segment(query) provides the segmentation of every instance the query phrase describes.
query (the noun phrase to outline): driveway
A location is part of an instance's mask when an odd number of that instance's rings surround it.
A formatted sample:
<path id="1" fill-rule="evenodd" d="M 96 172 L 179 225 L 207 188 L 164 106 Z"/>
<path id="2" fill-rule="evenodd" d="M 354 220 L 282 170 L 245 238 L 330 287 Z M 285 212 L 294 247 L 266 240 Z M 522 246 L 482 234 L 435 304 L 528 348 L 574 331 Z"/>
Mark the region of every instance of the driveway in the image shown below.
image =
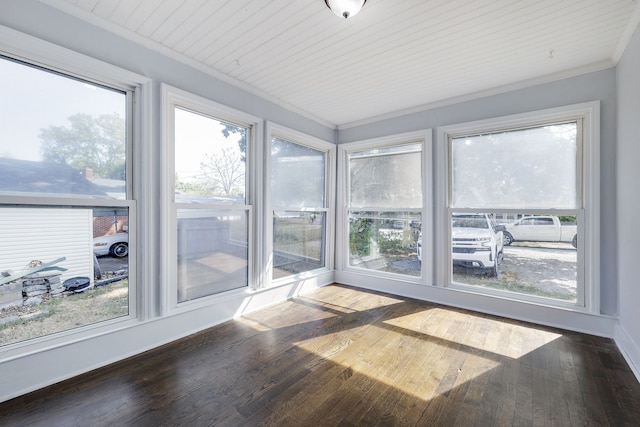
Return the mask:
<path id="1" fill-rule="evenodd" d="M 519 243 L 504 247 L 504 259 L 499 269 L 499 278 L 487 277 L 475 270 L 461 269 L 455 268 L 454 273 L 454 281 L 478 285 L 492 288 L 509 290 L 521 293 L 543 296 L 565 300 L 575 300 L 577 283 L 577 251 L 570 244 L 558 243 Z"/>

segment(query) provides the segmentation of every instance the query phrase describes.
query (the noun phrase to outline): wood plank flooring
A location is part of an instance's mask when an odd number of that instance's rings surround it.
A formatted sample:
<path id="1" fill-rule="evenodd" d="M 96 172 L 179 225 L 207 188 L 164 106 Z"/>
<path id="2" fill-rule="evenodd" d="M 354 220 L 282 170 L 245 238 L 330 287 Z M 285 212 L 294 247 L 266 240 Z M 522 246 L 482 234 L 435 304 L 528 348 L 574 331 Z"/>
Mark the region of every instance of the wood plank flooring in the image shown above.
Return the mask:
<path id="1" fill-rule="evenodd" d="M 611 340 L 518 322 L 413 300 L 333 284 L 310 294 L 221 325 L 135 357 L 0 404 L 0 426 L 212 426 L 587 426 L 640 426 L 640 385 Z"/>

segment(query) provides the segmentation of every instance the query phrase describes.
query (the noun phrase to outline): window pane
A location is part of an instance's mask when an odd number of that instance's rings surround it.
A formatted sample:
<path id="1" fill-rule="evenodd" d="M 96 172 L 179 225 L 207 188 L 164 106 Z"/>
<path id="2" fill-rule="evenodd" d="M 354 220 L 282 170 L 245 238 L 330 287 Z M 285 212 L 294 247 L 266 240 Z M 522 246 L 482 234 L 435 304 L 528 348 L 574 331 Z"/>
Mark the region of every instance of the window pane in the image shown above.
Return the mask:
<path id="1" fill-rule="evenodd" d="M 351 153 L 349 157 L 350 181 L 350 206 L 356 208 L 369 207 L 402 208 L 420 208 L 422 204 L 421 151 L 421 143 L 402 146 L 383 148 Z"/>
<path id="2" fill-rule="evenodd" d="M 418 258 L 418 242 L 420 237 L 421 217 L 420 212 L 373 212 L 351 211 L 349 215 L 349 264 L 355 267 L 415 276 L 421 276 L 421 261 L 422 253 Z"/>
<path id="3" fill-rule="evenodd" d="M 47 335 L 128 315 L 129 310 L 128 251 L 128 209 L 119 207 L 103 208 L 4 207 L 0 211 L 0 346 Z"/>
<path id="4" fill-rule="evenodd" d="M 325 207 L 325 153 L 284 140 L 277 138 L 273 138 L 271 152 L 271 173 L 272 205 L 286 207 Z"/>
<path id="5" fill-rule="evenodd" d="M 524 294 L 551 298 L 575 303 L 577 299 L 577 221 L 575 215 L 558 216 L 503 213 L 495 214 L 470 214 L 453 213 L 452 218 L 452 257 L 454 282 L 463 283 Z"/>
<path id="6" fill-rule="evenodd" d="M 246 144 L 249 129 L 237 125 L 218 120 L 214 118 L 182 109 L 175 108 L 175 202 L 183 203 L 245 204 Z"/>
<path id="7" fill-rule="evenodd" d="M 126 199 L 126 94 L 85 81 L 50 72 L 0 57 L 0 91 L 3 95 L 0 104 L 0 127 L 2 134 L 0 141 L 0 194 L 14 194 L 35 193 L 46 195 L 105 197 Z"/>
<path id="8" fill-rule="evenodd" d="M 238 288 L 248 286 L 248 214 L 246 210 L 222 210 L 178 209 L 178 303 Z"/>
<path id="9" fill-rule="evenodd" d="M 274 259 L 273 264 L 273 278 L 278 278 L 320 268 L 325 266 L 324 254 L 325 250 L 324 236 L 325 236 L 326 217 L 325 212 L 274 211 L 273 228 L 274 241 L 273 246 Z"/>
<path id="10" fill-rule="evenodd" d="M 451 140 L 452 160 L 452 188 L 451 207 L 505 208 L 578 208 L 580 203 L 577 190 L 577 122 L 458 138 Z"/>

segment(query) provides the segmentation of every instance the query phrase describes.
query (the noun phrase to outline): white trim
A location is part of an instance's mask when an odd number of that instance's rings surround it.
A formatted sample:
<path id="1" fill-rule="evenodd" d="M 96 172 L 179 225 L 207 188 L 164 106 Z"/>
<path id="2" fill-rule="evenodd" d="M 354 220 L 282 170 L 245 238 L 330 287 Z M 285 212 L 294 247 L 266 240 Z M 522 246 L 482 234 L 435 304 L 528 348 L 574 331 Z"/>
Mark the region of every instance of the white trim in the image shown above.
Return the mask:
<path id="1" fill-rule="evenodd" d="M 74 6 L 67 1 L 63 0 L 39 0 L 43 3 L 53 7 L 89 23 L 135 43 L 195 69 L 221 81 L 272 103 L 330 128 L 336 128 L 336 124 L 290 104 L 266 92 L 219 71 L 174 50 L 162 44 L 137 34 L 127 29 L 111 23 L 91 13 L 85 11 Z"/>
<path id="2" fill-rule="evenodd" d="M 334 231 L 335 217 L 335 165 L 336 145 L 332 142 L 326 141 L 273 122 L 267 121 L 265 126 L 263 183 L 264 182 L 263 196 L 264 216 L 263 229 L 265 238 L 263 248 L 263 273 L 261 285 L 265 287 L 277 286 L 281 284 L 308 278 L 334 270 L 335 235 Z M 272 166 L 271 151 L 272 137 L 280 138 L 289 142 L 325 153 L 325 206 L 294 207 L 290 208 L 277 206 L 273 206 L 271 202 L 271 170 Z M 314 211 L 325 212 L 325 249 L 324 254 L 325 266 L 317 269 L 280 278 L 273 279 L 273 210 Z"/>
<path id="3" fill-rule="evenodd" d="M 134 178 L 127 183 L 128 199 L 124 200 L 84 197 L 56 197 L 51 194 L 8 195 L 0 197 L 2 204 L 11 204 L 27 206 L 37 205 L 98 207 L 105 206 L 120 206 L 128 208 L 130 225 L 129 314 L 123 317 L 60 332 L 54 334 L 0 347 L 0 364 L 28 355 L 38 354 L 79 342 L 85 342 L 97 335 L 108 333 L 136 324 L 148 316 L 151 298 L 142 299 L 153 287 L 153 283 L 141 273 L 151 269 L 149 257 L 136 250 L 139 233 L 137 224 L 140 219 L 138 209 L 147 210 L 148 198 L 143 198 L 144 192 L 141 185 L 148 180 L 149 168 L 137 170 L 142 160 L 140 155 L 148 149 L 151 139 L 151 80 L 148 78 L 6 27 L 0 25 L 0 54 L 67 75 L 127 92 L 127 117 L 131 133 L 127 138 L 127 173 Z M 146 240 L 150 234 L 146 231 L 139 234 Z"/>
<path id="4" fill-rule="evenodd" d="M 626 48 L 631 40 L 633 35 L 640 25 L 640 2 L 637 2 L 634 10 L 628 22 L 623 34 L 620 38 L 616 47 L 613 52 L 612 57 L 613 64 L 617 64 L 622 57 Z"/>
<path id="5" fill-rule="evenodd" d="M 422 113 L 434 109 L 476 100 L 505 93 L 537 86 L 587 74 L 605 70 L 615 67 L 616 63 L 611 60 L 605 60 L 597 63 L 527 80 L 459 96 L 449 98 L 435 101 L 417 106 L 367 118 L 362 120 L 355 121 L 338 125 L 336 129 L 340 131 L 379 122 L 386 120 L 418 113 Z"/>
<path id="6" fill-rule="evenodd" d="M 615 339 L 616 344 L 639 382 L 640 382 L 640 343 L 635 342 L 625 328 L 618 323 L 616 326 Z"/>
<path id="7" fill-rule="evenodd" d="M 161 113 L 162 133 L 161 137 L 162 157 L 161 163 L 163 167 L 161 175 L 161 228 L 167 232 L 161 245 L 163 263 L 167 272 L 162 283 L 162 314 L 172 314 L 214 304 L 239 290 L 232 290 L 187 301 L 179 302 L 177 298 L 178 275 L 177 266 L 177 209 L 200 209 L 248 211 L 248 289 L 253 289 L 257 281 L 255 275 L 260 269 L 258 262 L 262 236 L 254 234 L 254 225 L 257 221 L 254 207 L 261 191 L 256 188 L 257 182 L 255 173 L 261 163 L 254 152 L 255 148 L 261 146 L 264 136 L 262 119 L 244 112 L 163 83 L 161 86 Z M 175 170 L 174 156 L 175 148 L 175 107 L 182 107 L 189 111 L 246 127 L 249 131 L 246 149 L 247 172 L 245 205 L 220 205 L 214 204 L 200 205 L 175 203 L 173 196 L 175 192 L 174 184 Z"/>
<path id="8" fill-rule="evenodd" d="M 518 114 L 439 127 L 437 131 L 436 162 L 438 182 L 443 183 L 436 188 L 436 225 L 436 239 L 434 248 L 447 247 L 450 233 L 450 225 L 446 219 L 449 211 L 448 204 L 451 183 L 449 173 L 450 164 L 449 139 L 470 134 L 476 134 L 528 127 L 544 124 L 572 120 L 582 120 L 584 131 L 582 137 L 582 164 L 578 165 L 577 172 L 582 180 L 582 194 L 577 195 L 582 201 L 582 205 L 573 210 L 584 218 L 579 225 L 585 240 L 578 246 L 578 288 L 582 283 L 583 289 L 578 291 L 578 300 L 574 310 L 579 312 L 585 309 L 591 313 L 600 313 L 600 212 L 599 208 L 600 194 L 600 130 L 599 125 L 600 117 L 599 100 L 583 103 Z M 437 284 L 442 287 L 451 286 L 451 254 L 436 250 Z M 536 298 L 522 297 L 523 302 L 536 302 Z M 476 292 L 496 294 L 478 287 Z"/>
<path id="9" fill-rule="evenodd" d="M 10 386 L 0 388 L 0 403 L 7 400 L 138 354 L 257 310 L 268 307 L 333 282 L 333 273 L 326 273 L 306 280 L 255 292 L 236 292 L 215 303 L 160 318 L 151 319 L 145 322 L 125 323 L 118 330 L 111 325 L 109 330 L 105 330 L 99 333 L 95 331 L 90 337 L 72 342 L 69 340 L 56 346 L 51 346 L 44 351 L 23 353 L 5 361 L 10 363 L 10 367 L 2 370 L 2 383 Z M 71 350 L 75 356 L 73 363 L 69 363 Z"/>
<path id="10" fill-rule="evenodd" d="M 432 227 L 427 227 L 426 232 L 424 225 L 431 224 L 430 215 L 433 211 L 432 204 L 432 171 L 429 167 L 432 163 L 432 130 L 427 128 L 422 130 L 351 142 L 338 145 L 338 194 L 336 220 L 337 235 L 336 240 L 336 271 L 351 271 L 355 274 L 360 274 L 364 276 L 381 277 L 415 283 L 431 282 L 433 278 L 433 262 L 422 262 L 421 273 L 420 277 L 415 277 L 350 267 L 348 260 L 349 255 L 348 242 L 349 238 L 348 211 L 354 209 L 365 211 L 372 211 L 376 210 L 388 212 L 401 211 L 421 212 L 423 228 L 423 248 L 425 241 L 430 244 L 432 237 Z M 349 154 L 358 151 L 398 146 L 409 144 L 420 144 L 422 153 L 421 159 L 422 171 L 422 188 L 423 206 L 419 208 L 380 208 L 376 207 L 356 208 L 349 208 Z"/>
<path id="11" fill-rule="evenodd" d="M 401 297 L 402 296 L 482 313 L 529 322 L 535 325 L 543 325 L 610 338 L 614 336 L 616 321 L 615 317 L 566 309 L 562 308 L 486 295 L 459 289 L 444 288 L 436 286 L 427 286 L 410 282 L 370 276 L 348 271 L 337 271 L 335 279 L 336 283 L 387 293 Z"/>
<path id="12" fill-rule="evenodd" d="M 112 87 L 131 90 L 142 87 L 151 79 L 116 66 L 81 54 L 71 50 L 0 25 L 0 54 L 1 54 L 52 70 Z"/>

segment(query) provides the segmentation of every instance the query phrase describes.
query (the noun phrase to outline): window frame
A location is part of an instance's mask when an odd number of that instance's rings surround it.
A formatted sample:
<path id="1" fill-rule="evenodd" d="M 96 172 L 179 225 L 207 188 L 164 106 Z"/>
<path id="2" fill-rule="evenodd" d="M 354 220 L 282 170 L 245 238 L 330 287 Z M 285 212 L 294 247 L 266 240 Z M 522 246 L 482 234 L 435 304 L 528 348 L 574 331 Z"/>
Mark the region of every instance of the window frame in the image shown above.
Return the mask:
<path id="1" fill-rule="evenodd" d="M 161 222 L 163 229 L 167 231 L 162 240 L 161 258 L 167 273 L 162 281 L 161 310 L 162 314 L 172 314 L 192 310 L 217 303 L 224 299 L 252 292 L 258 289 L 256 276 L 259 269 L 257 264 L 258 250 L 261 245 L 262 236 L 256 226 L 260 207 L 258 179 L 261 175 L 261 143 L 263 136 L 263 120 L 257 117 L 184 90 L 162 83 L 161 87 L 161 111 L 162 139 L 161 162 L 163 169 L 161 176 Z M 200 204 L 176 203 L 174 198 L 175 190 L 175 108 L 179 108 L 219 120 L 244 126 L 248 129 L 245 174 L 245 201 L 243 205 Z M 177 299 L 178 285 L 177 252 L 177 209 L 199 210 L 204 209 L 238 211 L 243 210 L 247 213 L 248 241 L 248 282 L 246 287 L 229 290 L 181 302 Z"/>
<path id="2" fill-rule="evenodd" d="M 75 196 L 56 196 L 33 194 L 0 195 L 0 206 L 15 207 L 89 208 L 110 207 L 127 208 L 129 213 L 129 311 L 127 315 L 7 345 L 2 348 L 3 358 L 15 357 L 28 352 L 36 352 L 65 345 L 72 341 L 87 339 L 97 335 L 111 332 L 147 319 L 153 315 L 153 292 L 148 280 L 144 280 L 143 271 L 152 270 L 141 246 L 148 246 L 149 232 L 151 225 L 140 220 L 148 210 L 150 203 L 149 192 L 145 191 L 151 166 L 142 160 L 150 154 L 151 104 L 151 79 L 46 41 L 0 26 L 0 55 L 12 60 L 69 78 L 90 83 L 123 92 L 126 97 L 126 193 L 124 200 Z"/>
<path id="3" fill-rule="evenodd" d="M 434 250 L 436 254 L 436 278 L 439 287 L 500 297 L 509 300 L 533 303 L 553 307 L 599 314 L 600 308 L 600 291 L 599 287 L 600 271 L 600 233 L 599 229 L 600 219 L 599 203 L 600 199 L 600 112 L 599 100 L 583 103 L 440 127 L 437 129 L 436 166 L 437 181 L 444 184 L 435 189 L 438 208 L 436 212 L 436 229 L 434 243 Z M 476 212 L 479 208 L 454 208 L 450 206 L 451 200 L 452 184 L 451 177 L 452 159 L 450 139 L 464 136 L 515 130 L 573 121 L 582 122 L 582 127 L 578 126 L 578 138 L 582 137 L 582 143 L 578 142 L 576 181 L 579 190 L 576 195 L 578 206 L 574 209 L 482 209 L 483 212 L 512 214 L 525 212 L 533 214 L 578 214 L 578 250 L 577 272 L 578 290 L 576 303 L 568 303 L 547 298 L 488 289 L 472 285 L 453 283 L 451 270 L 452 256 L 449 248 L 451 244 L 451 223 L 450 219 L 452 212 Z"/>
<path id="4" fill-rule="evenodd" d="M 267 121 L 266 126 L 266 135 L 264 143 L 264 183 L 263 190 L 265 211 L 263 227 L 265 237 L 263 247 L 263 259 L 257 286 L 267 288 L 282 285 L 316 276 L 334 270 L 335 236 L 335 195 L 336 157 L 336 144 L 306 134 L 276 123 Z M 279 138 L 291 143 L 304 147 L 323 152 L 325 154 L 324 207 L 299 207 L 273 206 L 272 202 L 271 179 L 272 166 L 271 147 L 273 138 Z M 324 252 L 325 266 L 319 268 L 275 279 L 273 277 L 273 225 L 274 211 L 309 211 L 325 213 L 324 246 Z"/>
<path id="5" fill-rule="evenodd" d="M 428 220 L 434 213 L 432 201 L 433 176 L 432 161 L 432 129 L 423 130 L 346 143 L 338 145 L 338 190 L 339 208 L 337 212 L 337 236 L 343 236 L 336 244 L 336 270 L 352 274 L 377 277 L 423 285 L 433 285 L 434 260 L 432 255 L 426 256 L 423 248 L 420 276 L 414 276 L 354 267 L 349 264 L 349 214 L 350 210 L 365 211 L 383 211 L 394 212 L 413 211 L 420 212 L 422 221 L 422 247 L 432 248 L 433 232 L 432 221 Z M 421 144 L 422 153 L 421 160 L 422 208 L 381 208 L 377 207 L 351 208 L 350 203 L 350 181 L 349 154 L 353 152 L 406 145 L 411 144 Z"/>

